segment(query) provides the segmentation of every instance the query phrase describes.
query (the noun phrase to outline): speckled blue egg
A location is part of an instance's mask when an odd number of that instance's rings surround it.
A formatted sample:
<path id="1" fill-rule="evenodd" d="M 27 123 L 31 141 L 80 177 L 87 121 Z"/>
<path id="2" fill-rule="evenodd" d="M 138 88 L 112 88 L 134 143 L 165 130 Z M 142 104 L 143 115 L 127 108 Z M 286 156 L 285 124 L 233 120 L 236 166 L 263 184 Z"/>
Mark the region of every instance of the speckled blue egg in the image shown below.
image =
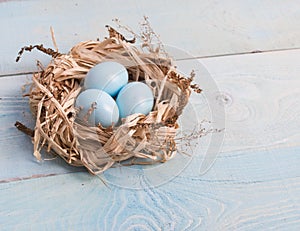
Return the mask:
<path id="1" fill-rule="evenodd" d="M 128 73 L 125 67 L 117 62 L 107 61 L 108 62 L 103 62 L 96 65 L 92 68 L 90 69 L 85 78 L 84 85 L 85 89 L 97 89 L 102 90 L 106 92 L 113 97 L 116 96 L 121 88 L 128 83 Z"/>
<path id="2" fill-rule="evenodd" d="M 105 92 L 101 90 L 97 89 L 87 89 L 79 94 L 75 102 L 75 106 L 80 109 L 78 116 L 82 121 L 87 120 L 88 124 L 93 125 L 91 126 L 97 125 L 100 123 L 103 127 L 107 127 L 112 125 L 112 123 L 116 124 L 119 119 L 119 112 L 117 104 L 111 96 Z M 88 117 L 88 112 L 92 107 L 94 105 L 94 109 Z"/>
<path id="3" fill-rule="evenodd" d="M 120 116 L 120 118 L 124 118 L 131 114 L 140 113 L 147 115 L 152 109 L 154 103 L 154 99 L 152 91 L 146 84 L 139 82 L 131 82 L 124 86 L 120 91 L 117 97 L 116 102 L 119 108 Z"/>

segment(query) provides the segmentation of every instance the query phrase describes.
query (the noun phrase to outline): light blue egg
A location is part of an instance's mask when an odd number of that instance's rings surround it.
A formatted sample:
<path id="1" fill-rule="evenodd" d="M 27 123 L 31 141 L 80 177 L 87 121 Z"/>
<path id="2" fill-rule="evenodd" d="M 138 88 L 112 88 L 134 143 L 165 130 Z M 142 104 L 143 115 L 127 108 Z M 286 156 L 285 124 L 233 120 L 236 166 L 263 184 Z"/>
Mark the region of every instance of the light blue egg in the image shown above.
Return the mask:
<path id="1" fill-rule="evenodd" d="M 112 123 L 116 124 L 119 119 L 119 112 L 117 104 L 111 96 L 105 92 L 101 90 L 95 89 L 87 89 L 79 94 L 75 102 L 75 106 L 80 109 L 78 116 L 81 120 L 88 122 L 91 126 L 97 125 L 100 123 L 103 127 L 107 127 L 112 125 Z M 88 112 L 94 105 L 94 109 L 95 108 L 89 116 Z"/>
<path id="2" fill-rule="evenodd" d="M 131 82 L 124 86 L 120 91 L 117 97 L 116 102 L 119 108 L 120 116 L 120 118 L 124 118 L 131 114 L 140 113 L 146 115 L 152 110 L 154 102 L 154 99 L 152 91 L 146 84 L 139 82 Z"/>
<path id="3" fill-rule="evenodd" d="M 128 83 L 128 73 L 125 67 L 117 62 L 107 61 L 108 62 L 103 62 L 96 65 L 92 68 L 90 69 L 85 78 L 84 83 L 84 87 L 87 89 L 97 89 L 102 90 L 106 92 L 113 97 L 116 96 L 121 88 Z"/>

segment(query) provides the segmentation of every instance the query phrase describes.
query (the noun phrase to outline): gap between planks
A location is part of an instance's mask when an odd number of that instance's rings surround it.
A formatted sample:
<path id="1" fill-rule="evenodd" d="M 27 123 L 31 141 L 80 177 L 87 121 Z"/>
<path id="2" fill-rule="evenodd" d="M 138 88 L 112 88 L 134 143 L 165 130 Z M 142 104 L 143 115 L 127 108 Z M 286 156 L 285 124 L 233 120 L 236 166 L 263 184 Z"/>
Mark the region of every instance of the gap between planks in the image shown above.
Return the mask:
<path id="1" fill-rule="evenodd" d="M 282 52 L 287 51 L 300 50 L 300 47 L 296 47 L 298 48 L 284 48 L 280 49 L 262 50 L 258 50 L 243 52 L 228 53 L 222 54 L 212 55 L 198 56 L 187 58 L 180 58 L 176 59 L 175 57 L 174 61 L 180 61 L 193 60 L 197 60 L 215 58 L 223 57 L 238 56 L 256 54 L 268 53 L 275 52 Z M 17 76 L 22 75 L 31 75 L 36 72 L 19 72 L 21 73 L 16 73 L 0 74 L 0 78 L 5 77 Z"/>

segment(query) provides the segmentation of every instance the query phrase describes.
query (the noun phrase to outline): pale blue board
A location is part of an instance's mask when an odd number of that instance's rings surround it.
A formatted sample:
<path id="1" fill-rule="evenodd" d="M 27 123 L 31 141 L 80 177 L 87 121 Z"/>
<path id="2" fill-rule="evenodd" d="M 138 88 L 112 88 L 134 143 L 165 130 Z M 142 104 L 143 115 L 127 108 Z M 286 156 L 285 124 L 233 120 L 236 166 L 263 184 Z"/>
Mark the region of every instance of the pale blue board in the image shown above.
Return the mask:
<path id="1" fill-rule="evenodd" d="M 152 184 L 141 169 L 135 177 L 140 190 L 116 186 L 110 174 L 114 175 L 121 169 L 111 169 L 102 177 L 108 183 L 108 188 L 96 177 L 91 176 L 87 173 L 76 173 L 0 184 L 0 223 L 3 230 L 148 230 L 300 230 L 300 172 L 299 168 L 300 160 L 300 148 L 287 148 L 282 150 L 270 151 L 233 153 L 219 157 L 210 171 L 202 177 L 188 170 L 195 170 L 194 166 L 190 166 L 176 178 L 160 186 L 151 188 Z M 123 169 L 123 175 L 124 187 L 128 181 L 127 170 Z"/>
<path id="2" fill-rule="evenodd" d="M 0 49 L 1 53 L 0 60 L 0 75 L 20 73 L 37 70 L 31 63 L 38 59 L 45 63 L 50 60 L 36 52 L 32 55 L 26 54 L 19 64 L 14 63 L 17 53 L 21 47 L 31 44 L 43 44 L 47 47 L 53 47 L 50 32 L 50 25 L 54 29 L 58 46 L 61 52 L 66 52 L 73 46 L 81 41 L 99 38 L 103 38 L 108 35 L 105 28 L 106 24 L 114 25 L 111 19 L 118 18 L 125 24 L 138 31 L 139 23 L 144 15 L 148 16 L 154 30 L 161 38 L 165 45 L 178 48 L 195 57 L 250 52 L 260 50 L 271 50 L 295 48 L 299 48 L 300 25 L 299 1 L 289 0 L 275 3 L 271 0 L 260 0 L 244 1 L 232 0 L 202 1 L 194 0 L 190 1 L 170 0 L 162 1 L 132 0 L 120 1 L 116 0 L 104 1 L 93 0 L 63 1 L 59 0 L 49 1 L 43 0 L 39 1 L 28 0 L 26 1 L 0 1 L 0 18 L 1 38 Z M 187 54 L 177 58 L 191 57 Z"/>
<path id="3" fill-rule="evenodd" d="M 69 173 L 78 169 L 70 169 L 61 161 L 47 162 L 43 165 L 36 164 L 31 152 L 32 146 L 27 137 L 19 133 L 12 125 L 17 118 L 23 122 L 32 123 L 27 107 L 26 99 L 21 98 L 20 86 L 29 81 L 30 76 L 1 77 L 1 122 L 4 126 L 1 132 L 1 146 L 5 151 L 1 152 L 1 172 L 2 182 L 0 186 L 0 223 L 4 226 L 3 230 L 51 230 L 55 229 L 68 230 L 148 230 L 255 230 L 277 229 L 282 230 L 297 230 L 300 225 L 299 194 L 300 190 L 299 147 L 281 148 L 266 143 L 264 147 L 254 146 L 244 150 L 245 140 L 250 147 L 257 141 L 265 139 L 265 136 L 257 136 L 240 141 L 229 136 L 226 141 L 234 142 L 234 148 L 242 151 L 232 151 L 219 154 L 213 167 L 203 176 L 199 176 L 199 167 L 203 159 L 199 147 L 195 151 L 195 158 L 190 159 L 190 163 L 183 172 L 180 160 L 189 161 L 189 157 L 179 155 L 173 160 L 149 172 L 147 167 L 138 167 L 129 169 L 125 167 L 110 169 L 102 177 L 109 187 L 104 185 L 99 178 L 90 176 L 87 172 Z M 264 73 L 263 80 L 259 81 L 259 76 L 254 79 L 263 86 L 275 86 L 273 82 L 265 81 L 275 73 L 281 84 L 279 89 L 273 87 L 271 91 L 261 92 L 266 94 L 264 98 L 277 95 L 276 101 L 297 106 L 298 98 L 293 97 L 297 92 L 298 87 L 296 62 L 297 53 L 290 52 L 293 62 L 282 63 L 280 57 L 286 58 L 288 53 L 250 56 L 209 60 L 203 64 L 215 67 L 213 74 L 217 76 L 221 74 L 220 83 L 224 77 L 233 86 L 232 91 L 242 84 L 237 79 L 240 72 L 244 74 L 255 70 Z M 239 93 L 245 99 L 244 91 L 232 92 L 233 99 L 232 106 L 239 102 Z M 262 60 L 267 63 L 281 63 L 269 72 L 265 69 Z M 262 112 L 263 104 L 256 109 L 262 121 L 271 115 Z M 253 63 L 255 59 L 262 64 L 258 69 L 248 69 L 248 63 Z M 298 124 L 297 116 L 287 118 L 286 123 Z M 250 127 L 245 127 L 237 135 L 245 138 Z M 228 120 L 233 123 L 227 130 L 233 130 L 235 118 L 229 115 Z M 244 123 L 255 127 L 257 122 L 250 123 L 254 118 L 250 117 Z M 284 134 L 288 137 L 294 134 L 287 130 L 280 130 L 280 134 Z M 285 76 L 277 74 L 291 69 L 286 81 Z M 277 135 L 274 131 L 272 135 L 275 142 Z M 9 144 L 11 140 L 16 141 L 10 148 Z M 260 105 L 260 98 L 256 98 L 256 104 Z M 237 75 L 230 72 L 240 70 Z M 286 118 L 281 116 L 281 121 L 285 121 Z M 293 113 L 297 115 L 297 107 Z M 283 113 L 275 111 L 279 116 Z M 278 121 L 269 120 L 274 124 Z M 222 63 L 227 63 L 225 69 Z M 243 80 L 243 87 L 247 86 Z M 245 105 L 252 101 L 245 101 Z"/>
<path id="4" fill-rule="evenodd" d="M 132 0 L 120 1 L 58 1 L 30 1 L 0 1 L 0 174 L 0 230 L 210 230 L 300 230 L 300 132 L 300 82 L 299 78 L 300 42 L 300 10 L 298 1 L 289 0 L 275 3 L 271 0 L 239 1 L 235 0 L 221 1 L 136 1 Z M 47 47 L 53 47 L 49 28 L 53 26 L 58 46 L 61 52 L 66 52 L 79 41 L 101 38 L 107 35 L 104 24 L 112 24 L 111 19 L 117 17 L 136 30 L 143 15 L 148 15 L 154 29 L 161 37 L 162 41 L 174 51 L 176 59 L 189 59 L 178 63 L 179 70 L 187 73 L 192 69 L 196 69 L 197 81 L 205 89 L 200 98 L 192 96 L 198 119 L 210 118 L 209 100 L 224 107 L 226 114 L 225 137 L 222 149 L 211 169 L 204 175 L 198 174 L 211 136 L 204 137 L 193 149 L 192 156 L 180 155 L 165 164 L 153 166 L 118 167 L 107 170 L 100 178 L 89 174 L 82 168 L 71 167 L 59 158 L 38 164 L 32 155 L 32 145 L 30 138 L 19 132 L 14 126 L 16 119 L 33 128 L 34 122 L 29 110 L 26 98 L 22 97 L 21 85 L 30 82 L 30 72 L 37 70 L 35 63 L 37 59 L 47 64 L 49 57 L 39 53 L 25 54 L 20 63 L 14 63 L 19 48 L 25 45 L 42 43 Z M 219 86 L 214 93 L 208 92 L 209 78 Z M 250 55 L 235 55 L 258 50 L 266 52 Z M 207 58 L 220 55 L 225 57 Z M 194 57 L 207 57 L 198 60 Z"/>
<path id="5" fill-rule="evenodd" d="M 29 127 L 34 129 L 34 120 L 28 106 L 28 98 L 21 97 L 24 93 L 21 88 L 23 85 L 30 82 L 30 77 L 22 75 L 21 76 L 1 77 L 0 80 L 0 142 L 1 146 L 0 153 L 0 182 L 10 181 L 15 180 L 46 175 L 67 173 L 66 172 L 82 171 L 84 169 L 71 167 L 65 163 L 62 159 L 56 158 L 50 161 L 43 161 L 42 163 L 38 163 L 33 155 L 33 145 L 29 137 L 16 129 L 14 125 L 16 121 L 20 121 Z M 44 155 L 44 158 L 54 158 L 54 155 Z"/>

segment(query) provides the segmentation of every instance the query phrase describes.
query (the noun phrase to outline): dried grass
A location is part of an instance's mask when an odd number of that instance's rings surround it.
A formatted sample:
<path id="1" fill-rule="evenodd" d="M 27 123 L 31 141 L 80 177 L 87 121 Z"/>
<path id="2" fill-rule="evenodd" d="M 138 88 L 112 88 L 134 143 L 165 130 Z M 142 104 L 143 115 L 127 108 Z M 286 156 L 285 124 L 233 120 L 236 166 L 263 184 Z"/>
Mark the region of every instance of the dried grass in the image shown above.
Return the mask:
<path id="1" fill-rule="evenodd" d="M 33 75 L 33 81 L 29 96 L 30 109 L 36 117 L 36 122 L 33 139 L 34 147 L 34 156 L 41 161 L 41 148 L 46 147 L 48 152 L 52 150 L 64 159 L 67 163 L 77 166 L 84 166 L 93 174 L 98 174 L 108 169 L 116 163 L 131 159 L 133 164 L 138 164 L 164 162 L 172 158 L 176 152 L 176 145 L 175 138 L 178 127 L 177 121 L 189 99 L 192 90 L 201 91 L 196 84 L 192 84 L 193 74 L 187 79 L 177 73 L 170 59 L 160 45 L 155 49 L 139 49 L 132 43 L 136 40 L 127 40 L 113 28 L 108 27 L 110 37 L 100 41 L 85 41 L 74 46 L 68 54 L 62 54 L 49 48 L 45 49 L 42 45 L 25 47 L 19 52 L 18 60 L 24 51 L 36 48 L 54 57 L 49 65 Z M 155 97 L 155 104 L 153 110 L 147 115 L 137 114 L 131 115 L 122 121 L 122 125 L 103 128 L 100 124 L 96 127 L 90 127 L 76 117 L 79 109 L 74 106 L 75 100 L 81 90 L 82 82 L 90 68 L 99 63 L 107 60 L 114 60 L 124 65 L 128 70 L 130 81 L 144 81 L 152 90 Z M 146 18 L 143 26 L 148 25 L 148 34 L 153 32 Z M 150 47 L 150 41 L 143 39 L 143 47 Z"/>

